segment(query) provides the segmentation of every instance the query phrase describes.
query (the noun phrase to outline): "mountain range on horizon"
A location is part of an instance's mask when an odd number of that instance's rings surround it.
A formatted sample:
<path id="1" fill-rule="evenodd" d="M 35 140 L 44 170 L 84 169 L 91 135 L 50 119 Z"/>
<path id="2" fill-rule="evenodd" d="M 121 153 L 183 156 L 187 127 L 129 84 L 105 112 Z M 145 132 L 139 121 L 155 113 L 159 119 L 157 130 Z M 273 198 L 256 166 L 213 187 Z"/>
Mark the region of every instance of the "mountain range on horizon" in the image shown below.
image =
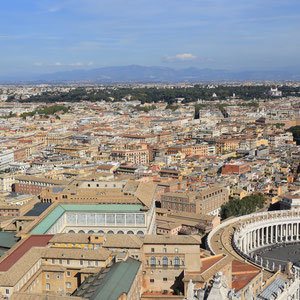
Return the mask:
<path id="1" fill-rule="evenodd" d="M 79 70 L 64 71 L 45 74 L 25 74 L 18 76 L 0 77 L 1 82 L 78 82 L 111 83 L 147 83 L 186 82 L 231 81 L 300 81 L 300 71 L 281 70 L 263 71 L 241 71 L 237 72 L 224 70 L 210 69 L 200 69 L 192 67 L 181 69 L 175 69 L 167 67 L 148 67 L 137 65 L 130 65 L 128 66 L 121 66 L 105 67 L 86 70 Z"/>

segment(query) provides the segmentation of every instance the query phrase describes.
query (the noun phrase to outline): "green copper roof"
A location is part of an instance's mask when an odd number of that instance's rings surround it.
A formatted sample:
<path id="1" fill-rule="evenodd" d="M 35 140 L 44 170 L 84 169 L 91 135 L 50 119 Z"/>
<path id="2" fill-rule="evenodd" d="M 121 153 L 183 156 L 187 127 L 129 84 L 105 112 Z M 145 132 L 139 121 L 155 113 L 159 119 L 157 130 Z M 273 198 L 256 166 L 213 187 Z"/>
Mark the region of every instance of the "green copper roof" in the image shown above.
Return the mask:
<path id="1" fill-rule="evenodd" d="M 118 300 L 123 293 L 128 294 L 137 274 L 141 264 L 142 263 L 131 258 L 129 258 L 125 261 L 116 263 L 110 267 L 108 273 L 102 273 L 102 271 L 96 274 L 89 276 L 82 284 L 74 294 L 74 296 L 78 296 L 90 299 L 91 300 Z"/>
<path id="2" fill-rule="evenodd" d="M 47 232 L 57 221 L 64 213 L 69 211 L 86 212 L 114 212 L 118 213 L 125 212 L 138 212 L 144 206 L 133 204 L 135 205 L 125 204 L 126 205 L 120 204 L 61 204 L 54 208 L 49 214 L 44 217 L 44 219 L 33 228 L 30 233 L 33 234 L 46 234 Z"/>
<path id="3" fill-rule="evenodd" d="M 14 245 L 16 244 L 19 239 L 15 237 L 15 233 L 7 232 L 0 232 L 0 246 L 1 248 L 5 248 L 9 249 L 10 248 Z"/>
<path id="4" fill-rule="evenodd" d="M 48 214 L 32 231 L 31 229 L 31 234 L 45 234 L 56 222 L 60 217 L 64 214 L 65 210 L 62 206 L 59 205 Z"/>

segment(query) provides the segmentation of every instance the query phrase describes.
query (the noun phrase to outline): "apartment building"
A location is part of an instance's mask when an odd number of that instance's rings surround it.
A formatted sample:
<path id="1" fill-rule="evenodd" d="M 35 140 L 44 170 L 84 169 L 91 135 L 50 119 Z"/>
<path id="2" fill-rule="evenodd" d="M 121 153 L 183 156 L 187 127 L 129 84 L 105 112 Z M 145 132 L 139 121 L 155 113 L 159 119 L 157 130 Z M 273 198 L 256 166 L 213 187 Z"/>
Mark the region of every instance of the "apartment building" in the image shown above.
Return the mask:
<path id="1" fill-rule="evenodd" d="M 67 247 L 78 247 L 78 243 L 88 249 L 94 249 L 98 247 L 106 249 L 115 254 L 122 252 L 127 252 L 130 257 L 142 262 L 143 278 L 143 283 L 142 292 L 168 292 L 176 290 L 177 288 L 183 290 L 183 284 L 181 276 L 185 270 L 194 271 L 199 270 L 200 266 L 200 251 L 201 238 L 198 236 L 180 236 L 146 235 L 142 236 L 134 235 L 128 235 L 125 237 L 119 234 L 115 235 L 109 234 L 104 236 L 99 236 L 84 234 L 61 234 L 53 236 L 49 242 L 49 246 L 62 248 Z"/>
<path id="2" fill-rule="evenodd" d="M 216 152 L 217 154 L 221 154 L 228 151 L 229 152 L 233 151 L 238 149 L 240 145 L 240 140 L 236 139 L 228 138 L 230 139 L 216 139 Z"/>
<path id="3" fill-rule="evenodd" d="M 209 148 L 208 144 L 197 144 L 193 145 L 186 145 L 174 146 L 170 147 L 167 149 L 167 153 L 168 155 L 180 153 L 183 153 L 189 156 L 208 156 L 209 154 Z"/>
<path id="4" fill-rule="evenodd" d="M 44 189 L 48 187 L 62 185 L 70 183 L 68 181 L 51 179 L 46 178 L 27 175 L 23 175 L 25 176 L 18 176 L 15 178 L 14 191 L 17 193 L 26 194 L 39 195 L 42 191 Z"/>
<path id="5" fill-rule="evenodd" d="M 4 151 L 0 151 L 0 171 L 2 171 L 8 169 L 9 169 L 9 165 L 14 162 L 14 152 L 10 150 L 2 150 Z"/>
<path id="6" fill-rule="evenodd" d="M 250 171 L 250 167 L 249 163 L 239 162 L 241 161 L 236 161 L 234 162 L 230 162 L 225 164 L 222 168 L 222 174 L 233 174 L 240 175 L 246 173 Z"/>
<path id="7" fill-rule="evenodd" d="M 15 175 L 7 173 L 8 174 L 1 174 L 0 177 L 0 192 L 11 192 L 12 190 L 12 186 L 15 182 Z"/>
<path id="8" fill-rule="evenodd" d="M 131 164 L 138 165 L 145 165 L 149 163 L 150 161 L 150 150 L 148 149 L 124 149 L 120 150 L 115 150 L 111 151 L 111 158 L 113 161 L 126 162 L 133 163 Z"/>
<path id="9" fill-rule="evenodd" d="M 218 214 L 222 204 L 228 202 L 229 198 L 229 194 L 228 190 L 219 184 L 215 184 L 210 187 L 204 188 L 198 191 L 187 192 L 183 192 L 167 193 L 161 195 L 162 208 L 173 211 L 182 212 L 194 213 L 199 214 L 207 214 L 216 215 Z"/>

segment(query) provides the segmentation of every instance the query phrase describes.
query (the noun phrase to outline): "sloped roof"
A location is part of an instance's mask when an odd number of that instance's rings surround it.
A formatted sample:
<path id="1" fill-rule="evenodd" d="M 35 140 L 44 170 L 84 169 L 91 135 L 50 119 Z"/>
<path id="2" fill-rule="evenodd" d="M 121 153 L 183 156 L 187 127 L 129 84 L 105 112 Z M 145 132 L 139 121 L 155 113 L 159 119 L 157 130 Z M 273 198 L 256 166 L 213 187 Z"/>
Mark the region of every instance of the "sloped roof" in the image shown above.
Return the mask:
<path id="1" fill-rule="evenodd" d="M 110 267 L 105 274 L 102 270 L 98 273 L 88 276 L 79 288 L 73 295 L 85 298 L 92 300 L 118 300 L 122 294 L 128 294 L 129 291 L 135 279 L 139 269 L 142 263 L 131 258 L 126 259 L 128 260 L 116 263 Z"/>

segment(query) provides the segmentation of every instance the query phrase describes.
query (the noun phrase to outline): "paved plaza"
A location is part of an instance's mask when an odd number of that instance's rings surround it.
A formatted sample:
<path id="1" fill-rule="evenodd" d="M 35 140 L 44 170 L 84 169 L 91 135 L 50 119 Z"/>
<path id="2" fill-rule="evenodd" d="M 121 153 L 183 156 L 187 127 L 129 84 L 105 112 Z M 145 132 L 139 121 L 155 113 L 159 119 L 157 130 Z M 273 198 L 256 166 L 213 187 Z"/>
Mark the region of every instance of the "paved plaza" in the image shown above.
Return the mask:
<path id="1" fill-rule="evenodd" d="M 286 244 L 276 245 L 271 247 L 267 247 L 256 251 L 254 253 L 259 257 L 263 257 L 264 261 L 269 260 L 269 264 L 270 268 L 275 262 L 275 268 L 278 269 L 280 264 L 283 269 L 288 262 L 292 262 L 292 263 L 300 266 L 300 243 L 295 243 L 297 244 Z"/>

